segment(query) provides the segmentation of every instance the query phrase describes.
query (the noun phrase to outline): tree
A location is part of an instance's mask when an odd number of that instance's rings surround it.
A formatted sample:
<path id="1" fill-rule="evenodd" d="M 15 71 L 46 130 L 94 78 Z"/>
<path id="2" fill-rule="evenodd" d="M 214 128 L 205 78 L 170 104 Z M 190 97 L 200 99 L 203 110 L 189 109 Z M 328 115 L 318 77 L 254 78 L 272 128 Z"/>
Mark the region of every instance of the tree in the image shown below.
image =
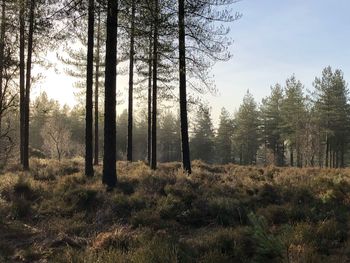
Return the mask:
<path id="1" fill-rule="evenodd" d="M 21 0 L 19 4 L 19 36 L 20 40 L 18 41 L 20 42 L 19 47 L 20 48 L 19 55 L 19 72 L 20 70 L 19 76 L 20 98 L 20 160 L 22 165 L 24 165 L 24 140 L 25 134 L 24 136 L 25 113 L 25 60 L 25 1 Z"/>
<path id="2" fill-rule="evenodd" d="M 43 146 L 46 153 L 53 158 L 57 158 L 60 162 L 62 158 L 69 156 L 72 149 L 71 133 L 65 122 L 65 116 L 59 112 L 55 112 L 52 117 L 50 117 L 43 127 L 41 133 L 42 138 L 43 136 L 43 142 L 44 142 Z"/>
<path id="3" fill-rule="evenodd" d="M 41 134 L 42 129 L 45 124 L 53 114 L 55 112 L 59 112 L 60 106 L 58 102 L 48 98 L 47 92 L 43 92 L 33 101 L 31 110 L 32 114 L 30 130 L 31 137 L 30 138 L 30 144 L 32 148 L 41 150 L 44 143 L 43 138 Z"/>
<path id="4" fill-rule="evenodd" d="M 159 0 L 154 0 L 154 6 L 155 4 L 154 11 L 153 38 L 153 70 L 152 68 L 153 75 L 152 84 L 153 82 L 152 97 L 152 137 L 151 158 L 151 169 L 155 170 L 157 166 L 157 100 L 158 82 L 157 84 L 158 78 L 158 43 L 159 17 L 158 19 L 159 13 Z"/>
<path id="5" fill-rule="evenodd" d="M 193 137 L 191 141 L 192 154 L 194 159 L 199 159 L 209 163 L 213 162 L 214 150 L 214 138 L 215 138 L 213 126 L 211 118 L 209 106 L 201 105 L 196 115 L 196 120 L 194 126 L 193 133 L 194 133 Z"/>
<path id="6" fill-rule="evenodd" d="M 217 155 L 216 161 L 221 164 L 226 164 L 234 161 L 234 158 L 232 150 L 232 138 L 234 130 L 234 126 L 233 121 L 230 117 L 229 112 L 224 108 L 222 108 L 220 118 L 219 126 L 216 138 L 215 137 L 215 141 L 216 157 Z"/>
<path id="7" fill-rule="evenodd" d="M 116 173 L 116 66 L 117 52 L 116 48 L 117 42 L 117 30 L 118 22 L 117 18 L 118 10 L 118 6 L 117 1 L 112 0 L 108 0 L 107 15 L 107 32 L 106 47 L 105 80 L 105 105 L 104 128 L 104 146 L 103 169 L 103 183 L 107 185 L 107 190 L 113 189 L 116 185 L 117 180 Z"/>
<path id="8" fill-rule="evenodd" d="M 117 133 L 118 135 L 116 139 L 117 145 L 117 160 L 127 160 L 126 158 L 127 154 L 128 138 L 128 113 L 126 109 L 122 112 L 122 113 L 118 115 L 116 123 L 116 127 Z"/>
<path id="9" fill-rule="evenodd" d="M 164 162 L 178 161 L 181 159 L 181 155 L 178 153 L 181 153 L 181 144 L 180 135 L 179 131 L 180 131 L 179 127 L 180 123 L 178 118 L 176 118 L 172 112 L 168 111 L 162 115 L 160 119 L 159 132 L 159 141 L 158 145 L 159 151 L 159 161 Z"/>
<path id="10" fill-rule="evenodd" d="M 94 14 L 95 10 L 94 5 L 94 0 L 89 0 L 88 13 L 88 41 L 87 60 L 86 83 L 86 117 L 85 140 L 85 176 L 92 177 L 94 172 L 93 169 L 93 74 L 94 68 L 93 70 L 94 62 Z"/>
<path id="11" fill-rule="evenodd" d="M 18 15 L 17 11 L 18 7 L 14 2 L 10 1 L 2 0 L 0 4 L 1 9 L 0 30 L 0 168 L 4 167 L 10 157 L 12 157 L 13 150 L 16 145 L 17 131 L 17 119 L 18 113 L 17 109 L 18 101 L 18 93 L 17 86 L 14 84 L 18 78 L 18 62 L 16 53 L 18 46 L 18 37 L 17 33 L 18 25 L 15 20 L 17 19 Z"/>
<path id="12" fill-rule="evenodd" d="M 282 108 L 282 125 L 284 136 L 284 138 L 287 142 L 289 146 L 290 156 L 290 163 L 292 167 L 294 164 L 294 157 L 293 153 L 296 152 L 297 158 L 297 167 L 303 167 L 302 148 L 302 136 L 305 130 L 305 126 L 307 114 L 304 95 L 303 94 L 303 86 L 300 81 L 297 81 L 294 75 L 286 81 L 285 93 L 285 97 L 283 101 Z"/>
<path id="13" fill-rule="evenodd" d="M 322 138 L 321 142 L 325 147 L 325 158 L 324 163 L 326 167 L 336 167 L 340 166 L 343 167 L 345 162 L 344 158 L 349 137 L 349 115 L 348 92 L 347 86 L 344 80 L 342 71 L 338 70 L 332 71 L 330 66 L 323 70 L 321 78 L 315 78 L 314 85 L 316 91 L 315 94 L 315 105 Z"/>
<path id="14" fill-rule="evenodd" d="M 181 130 L 182 157 L 183 169 L 191 175 L 191 167 L 190 154 L 189 143 L 188 128 L 187 105 L 187 100 L 186 77 L 186 58 L 185 25 L 185 0 L 178 0 L 178 16 L 179 38 L 179 81 L 180 103 L 180 108 Z"/>
<path id="15" fill-rule="evenodd" d="M 273 161 L 275 165 L 280 166 L 284 166 L 284 141 L 282 135 L 282 116 L 281 109 L 283 106 L 283 92 L 282 88 L 278 83 L 275 86 L 271 88 L 271 95 L 263 100 L 260 108 L 261 118 L 261 122 L 263 138 L 266 148 L 271 150 L 273 155 Z M 265 161 L 267 158 L 265 155 Z"/>
<path id="16" fill-rule="evenodd" d="M 25 170 L 29 170 L 29 127 L 30 101 L 31 79 L 32 60 L 33 48 L 34 26 L 35 21 L 34 20 L 34 16 L 36 1 L 34 0 L 30 0 L 29 19 L 29 24 L 27 50 L 26 74 L 25 87 L 24 111 L 24 123 L 23 130 L 24 128 L 23 135 L 24 136 L 23 143 L 23 167 Z"/>
<path id="17" fill-rule="evenodd" d="M 100 78 L 100 57 L 101 47 L 100 43 L 101 29 L 101 9 L 99 6 L 98 11 L 97 32 L 97 45 L 95 54 L 96 54 L 95 78 L 95 94 L 94 110 L 95 108 L 94 115 L 94 165 L 98 165 L 99 163 L 99 97 L 100 81 L 99 76 Z"/>
<path id="18" fill-rule="evenodd" d="M 132 156 L 133 150 L 133 102 L 134 68 L 134 56 L 135 50 L 134 52 L 135 32 L 135 24 L 136 0 L 131 0 L 132 4 L 131 3 L 130 34 L 130 41 L 129 64 L 129 90 L 128 113 L 128 137 L 127 156 L 127 160 L 131 162 L 133 161 L 133 154 Z"/>
<path id="19" fill-rule="evenodd" d="M 243 103 L 240 107 L 235 119 L 236 119 L 236 131 L 234 136 L 234 140 L 236 147 L 239 152 L 240 165 L 251 165 L 256 163 L 256 156 L 259 145 L 259 127 L 258 112 L 256 103 L 252 95 L 248 91 L 246 95 L 244 96 Z"/>
<path id="20" fill-rule="evenodd" d="M 3 78 L 4 68 L 4 64 L 5 58 L 4 60 L 5 46 L 5 42 L 6 22 L 7 24 L 6 17 L 6 4 L 5 0 L 2 0 L 1 8 L 2 8 L 1 16 L 0 35 L 0 111 L 2 110 L 2 106 L 3 88 Z M 2 117 L 0 113 L 0 134 L 1 136 L 2 124 Z"/>

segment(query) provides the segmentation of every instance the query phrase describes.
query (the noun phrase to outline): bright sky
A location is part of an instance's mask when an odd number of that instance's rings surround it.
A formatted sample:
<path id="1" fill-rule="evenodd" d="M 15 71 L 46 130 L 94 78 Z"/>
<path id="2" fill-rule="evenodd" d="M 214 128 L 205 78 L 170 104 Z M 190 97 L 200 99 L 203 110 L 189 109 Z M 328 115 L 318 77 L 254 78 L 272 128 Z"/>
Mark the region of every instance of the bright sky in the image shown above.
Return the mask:
<path id="1" fill-rule="evenodd" d="M 231 36 L 235 42 L 231 49 L 234 56 L 231 61 L 217 64 L 214 68 L 215 81 L 219 92 L 218 96 L 206 95 L 205 99 L 211 104 L 214 119 L 219 116 L 221 107 L 225 107 L 232 113 L 238 108 L 244 95 L 248 89 L 254 96 L 258 102 L 270 93 L 270 86 L 277 82 L 284 84 L 285 80 L 294 73 L 303 83 L 307 89 L 312 89 L 312 83 L 316 75 L 320 76 L 323 68 L 330 65 L 334 68 L 341 68 L 347 81 L 350 77 L 350 0 L 243 0 L 234 5 L 236 11 L 242 13 L 243 17 L 232 25 Z M 73 80 L 66 76 L 54 74 L 53 70 L 37 90 L 45 90 L 49 95 L 63 103 L 74 104 L 74 99 L 72 87 Z"/>

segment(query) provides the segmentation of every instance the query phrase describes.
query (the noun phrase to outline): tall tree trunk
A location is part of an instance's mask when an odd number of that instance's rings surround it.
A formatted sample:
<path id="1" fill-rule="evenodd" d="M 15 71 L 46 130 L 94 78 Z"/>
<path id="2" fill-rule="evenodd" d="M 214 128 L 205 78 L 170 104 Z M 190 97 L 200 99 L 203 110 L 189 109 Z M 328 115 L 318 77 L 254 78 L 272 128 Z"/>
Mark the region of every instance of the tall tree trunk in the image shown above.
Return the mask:
<path id="1" fill-rule="evenodd" d="M 2 112 L 4 96 L 3 95 L 3 80 L 4 62 L 4 58 L 5 40 L 6 20 L 6 0 L 2 0 L 2 13 L 0 31 L 0 137 L 1 139 L 2 129 L 2 116 L 1 112 Z M 0 152 L 1 150 L 1 144 L 0 146 Z"/>
<path id="2" fill-rule="evenodd" d="M 185 31 L 185 5 L 184 0 L 178 0 L 178 9 L 179 31 L 179 77 L 180 107 L 181 129 L 182 155 L 183 169 L 189 174 L 191 174 L 190 149 L 189 148 L 188 123 L 187 108 L 186 74 L 186 54 Z"/>
<path id="3" fill-rule="evenodd" d="M 148 72 L 148 137 L 147 148 L 148 146 L 147 153 L 147 157 L 148 165 L 151 165 L 151 159 L 152 131 L 152 83 L 152 51 L 153 47 L 152 42 L 152 37 L 150 37 L 149 44 L 149 54 L 148 67 L 149 65 Z"/>
<path id="4" fill-rule="evenodd" d="M 92 177 L 94 173 L 93 166 L 93 81 L 94 43 L 94 0 L 89 0 L 88 13 L 88 38 L 87 61 L 86 84 L 86 99 L 85 118 L 86 122 L 85 131 L 85 176 Z"/>
<path id="5" fill-rule="evenodd" d="M 95 80 L 95 92 L 94 96 L 95 101 L 94 110 L 94 165 L 98 165 L 99 163 L 99 89 L 100 61 L 100 54 L 101 50 L 100 45 L 101 31 L 101 11 L 99 7 L 98 11 L 97 32 L 97 44 L 96 49 Z"/>
<path id="6" fill-rule="evenodd" d="M 25 0 L 19 0 L 20 8 L 19 14 L 20 24 L 20 55 L 19 53 L 20 59 L 19 57 L 20 62 L 19 67 L 20 73 L 19 77 L 20 95 L 20 161 L 23 166 L 24 154 L 23 156 L 24 150 L 24 146 L 23 148 L 24 142 L 24 133 L 25 111 L 25 16 Z"/>
<path id="7" fill-rule="evenodd" d="M 330 142 L 329 153 L 329 164 L 330 162 L 329 167 L 332 168 L 333 168 L 333 150 L 332 145 Z"/>
<path id="8" fill-rule="evenodd" d="M 129 91 L 128 112 L 128 132 L 127 153 L 127 161 L 132 162 L 133 160 L 133 155 L 132 157 L 133 149 L 133 93 L 134 71 L 134 45 L 135 23 L 135 0 L 132 0 L 131 17 L 131 21 L 130 42 L 129 65 Z"/>
<path id="9" fill-rule="evenodd" d="M 293 167 L 294 165 L 294 157 L 293 148 L 294 147 L 290 146 L 290 166 Z"/>
<path id="10" fill-rule="evenodd" d="M 107 185 L 107 190 L 111 190 L 115 187 L 117 182 L 116 169 L 116 74 L 117 48 L 116 50 L 117 42 L 117 30 L 118 22 L 117 18 L 118 12 L 118 3 L 114 0 L 108 0 L 107 15 L 107 28 L 106 51 L 105 74 L 105 104 L 104 127 L 104 146 L 103 169 L 103 183 Z"/>
<path id="11" fill-rule="evenodd" d="M 340 152 L 341 157 L 340 155 L 341 160 L 340 158 L 340 164 L 341 168 L 342 168 L 346 167 L 344 165 L 344 153 L 345 149 L 344 144 L 342 144 L 341 149 L 341 154 Z"/>
<path id="12" fill-rule="evenodd" d="M 153 37 L 153 83 L 152 106 L 152 147 L 151 151 L 152 151 L 151 169 L 155 170 L 157 167 L 157 89 L 158 57 L 158 24 L 159 0 L 155 0 L 154 28 Z"/>
<path id="13" fill-rule="evenodd" d="M 337 150 L 335 154 L 335 158 L 336 160 L 335 164 L 336 168 L 339 168 L 339 150 Z"/>
<path id="14" fill-rule="evenodd" d="M 26 73 L 25 98 L 25 111 L 24 118 L 25 120 L 24 125 L 23 160 L 23 166 L 24 170 L 29 170 L 29 129 L 30 107 L 30 99 L 31 79 L 32 57 L 33 44 L 34 26 L 34 18 L 35 4 L 35 0 L 31 0 L 30 5 L 29 23 L 28 42 L 27 59 L 27 63 L 26 67 L 27 69 Z"/>
<path id="15" fill-rule="evenodd" d="M 325 165 L 328 169 L 329 165 L 329 142 L 328 135 L 326 135 L 326 154 Z"/>

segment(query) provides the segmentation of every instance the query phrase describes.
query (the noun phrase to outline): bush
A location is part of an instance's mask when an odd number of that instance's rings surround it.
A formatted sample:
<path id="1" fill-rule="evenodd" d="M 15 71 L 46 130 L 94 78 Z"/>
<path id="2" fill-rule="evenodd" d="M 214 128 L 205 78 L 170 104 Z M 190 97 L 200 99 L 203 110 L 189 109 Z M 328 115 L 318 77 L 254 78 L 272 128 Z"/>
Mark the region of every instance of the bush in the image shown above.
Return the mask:
<path id="1" fill-rule="evenodd" d="M 87 189 L 80 187 L 78 187 L 74 189 L 67 189 L 67 190 L 63 195 L 63 199 L 66 203 L 68 206 L 69 210 L 76 211 L 87 210 L 91 210 L 95 208 L 99 203 L 97 197 L 97 191 L 92 189 Z"/>
<path id="2" fill-rule="evenodd" d="M 263 217 L 250 213 L 248 217 L 252 226 L 252 236 L 255 242 L 256 246 L 256 253 L 254 257 L 257 262 L 280 262 L 283 257 L 283 245 L 281 241 L 275 236 L 268 232 L 268 226 L 266 221 Z"/>
<path id="3" fill-rule="evenodd" d="M 11 210 L 12 210 L 11 213 L 14 218 L 18 219 L 22 219 L 31 215 L 32 210 L 31 207 L 31 202 L 28 200 L 22 197 L 19 197 L 14 200 L 13 199 Z"/>
<path id="4" fill-rule="evenodd" d="M 267 205 L 269 206 L 263 208 L 259 208 L 256 212 L 257 215 L 262 216 L 266 219 L 269 224 L 284 224 L 288 222 L 290 217 L 290 208 L 286 205 Z"/>
<path id="5" fill-rule="evenodd" d="M 208 200 L 208 213 L 210 217 L 215 219 L 217 224 L 225 226 L 231 226 L 239 224 L 244 224 L 247 220 L 245 211 L 241 208 L 238 200 L 230 198 L 222 197 L 215 197 Z"/>

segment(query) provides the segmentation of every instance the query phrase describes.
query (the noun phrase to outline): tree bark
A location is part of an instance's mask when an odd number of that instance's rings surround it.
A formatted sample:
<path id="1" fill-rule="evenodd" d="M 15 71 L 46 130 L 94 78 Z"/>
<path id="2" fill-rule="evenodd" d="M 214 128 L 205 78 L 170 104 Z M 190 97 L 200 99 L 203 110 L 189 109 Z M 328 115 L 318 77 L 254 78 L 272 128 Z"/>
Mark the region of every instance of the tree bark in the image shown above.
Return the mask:
<path id="1" fill-rule="evenodd" d="M 2 0 L 2 14 L 0 30 L 0 137 L 1 139 L 2 129 L 2 116 L 1 112 L 3 107 L 3 98 L 4 100 L 3 91 L 3 81 L 4 61 L 4 56 L 5 42 L 4 44 L 5 39 L 6 21 L 6 0 Z M 1 145 L 0 147 L 0 152 L 1 150 Z"/>
<path id="2" fill-rule="evenodd" d="M 85 132 L 85 175 L 88 177 L 92 177 L 94 173 L 93 166 L 93 79 L 94 45 L 94 0 L 89 0 L 88 13 L 88 38 L 87 61 L 86 84 L 86 100 L 85 125 L 86 123 Z"/>
<path id="3" fill-rule="evenodd" d="M 153 83 L 152 106 L 152 147 L 151 151 L 152 151 L 151 169 L 155 170 L 157 167 L 157 89 L 158 57 L 158 24 L 159 0 L 155 0 L 154 28 L 153 37 Z"/>
<path id="4" fill-rule="evenodd" d="M 189 148 L 188 123 L 187 108 L 186 74 L 186 54 L 185 31 L 185 5 L 184 0 L 178 0 L 178 9 L 179 31 L 179 77 L 180 107 L 181 129 L 182 156 L 183 168 L 188 174 L 191 174 L 190 149 Z"/>
<path id="5" fill-rule="evenodd" d="M 340 165 L 342 169 L 343 168 L 345 167 L 344 164 L 344 155 L 345 149 L 344 148 L 344 144 L 343 143 L 341 147 L 341 151 L 340 155 L 341 153 L 340 159 L 341 157 L 340 161 Z"/>
<path id="6" fill-rule="evenodd" d="M 101 26 L 101 12 L 99 8 L 98 12 L 97 31 L 97 39 L 96 56 L 95 77 L 95 94 L 94 121 L 95 119 L 94 126 L 94 165 L 99 165 L 99 87 L 100 61 L 100 53 L 101 49 L 100 48 Z"/>
<path id="7" fill-rule="evenodd" d="M 117 21 L 118 5 L 116 0 L 108 0 L 107 15 L 107 28 L 106 51 L 105 74 L 105 104 L 104 127 L 104 146 L 103 169 L 103 177 L 102 182 L 107 185 L 107 190 L 111 190 L 115 187 L 117 182 L 116 167 L 116 68 L 117 52 L 116 48 L 117 44 L 117 33 L 118 19 Z"/>
<path id="8" fill-rule="evenodd" d="M 24 107 L 25 111 L 24 116 L 24 121 L 25 119 L 24 125 L 23 158 L 23 166 L 24 170 L 29 170 L 29 132 L 30 104 L 30 100 L 31 78 L 32 56 L 33 45 L 34 23 L 35 0 L 31 0 L 30 5 L 29 23 L 28 42 L 27 59 L 27 63 L 26 67 L 27 69 L 26 74 L 25 97 L 25 103 Z"/>
<path id="9" fill-rule="evenodd" d="M 150 37 L 149 44 L 150 45 L 149 50 L 149 59 L 148 64 L 149 68 L 148 69 L 148 139 L 147 137 L 148 141 L 147 146 L 148 146 L 147 153 L 147 157 L 148 165 L 151 165 L 151 159 L 152 131 L 152 48 L 153 50 L 152 43 L 152 37 Z"/>
<path id="10" fill-rule="evenodd" d="M 25 5 L 24 0 L 19 0 L 20 2 L 20 9 L 19 13 L 20 25 L 20 48 L 19 57 L 20 55 L 19 61 L 20 59 L 19 67 L 20 73 L 19 77 L 20 95 L 20 162 L 23 166 L 24 154 L 23 156 L 24 150 L 23 146 L 24 144 L 24 133 L 25 111 L 25 16 Z"/>
<path id="11" fill-rule="evenodd" d="M 131 22 L 130 43 L 129 65 L 129 91 L 128 112 L 128 132 L 127 153 L 127 161 L 132 162 L 133 160 L 133 155 L 132 157 L 133 151 L 133 93 L 134 71 L 134 45 L 135 23 L 135 0 L 132 0 L 131 17 Z"/>
<path id="12" fill-rule="evenodd" d="M 329 140 L 327 134 L 326 137 L 326 154 L 325 165 L 328 169 L 329 165 Z"/>

